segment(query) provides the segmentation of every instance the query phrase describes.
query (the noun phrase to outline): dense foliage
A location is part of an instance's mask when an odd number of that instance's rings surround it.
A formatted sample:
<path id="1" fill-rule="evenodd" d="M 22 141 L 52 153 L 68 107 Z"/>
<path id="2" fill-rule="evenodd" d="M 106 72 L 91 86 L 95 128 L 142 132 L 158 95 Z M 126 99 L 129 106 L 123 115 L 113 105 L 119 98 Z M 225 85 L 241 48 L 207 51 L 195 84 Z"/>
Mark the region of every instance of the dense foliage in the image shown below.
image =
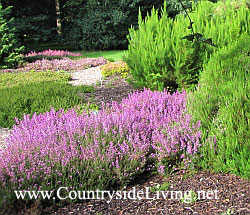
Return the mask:
<path id="1" fill-rule="evenodd" d="M 153 89 L 163 90 L 164 87 L 178 88 L 189 88 L 193 83 L 197 83 L 199 71 L 201 70 L 203 65 L 216 48 L 205 44 L 192 42 L 181 38 L 191 33 L 189 28 L 190 20 L 183 14 L 176 16 L 175 21 L 167 17 L 166 4 L 164 8 L 161 12 L 161 18 L 159 18 L 159 11 L 153 9 L 150 16 L 147 16 L 145 20 L 142 19 L 141 14 L 139 14 L 139 30 L 132 28 L 129 35 L 129 44 L 127 56 L 124 60 L 128 65 L 135 82 L 135 84 Z M 226 9 L 223 13 L 218 13 L 214 10 L 220 5 L 202 1 L 198 5 L 190 15 L 192 19 L 195 32 L 200 32 L 207 38 L 213 38 L 213 41 L 219 48 L 230 44 L 239 38 L 240 34 L 244 32 L 249 32 L 249 13 L 245 4 L 240 5 L 238 9 L 233 6 L 229 2 L 225 5 Z"/>
<path id="2" fill-rule="evenodd" d="M 212 57 L 201 74 L 198 88 L 194 93 L 190 95 L 189 102 L 189 108 L 195 120 L 200 119 L 203 131 L 204 144 L 206 143 L 201 160 L 202 165 L 206 167 L 213 167 L 213 170 L 228 172 L 241 175 L 245 177 L 250 177 L 249 148 L 249 120 L 250 116 L 249 112 L 250 102 L 249 96 L 250 88 L 250 77 L 249 73 L 250 65 L 249 66 L 250 58 L 249 35 L 244 35 L 240 40 L 227 47 L 220 50 Z M 216 146 L 214 151 L 213 142 L 216 141 Z"/>
<path id="3" fill-rule="evenodd" d="M 120 104 L 115 102 L 105 106 L 96 114 L 83 112 L 80 116 L 74 109 L 66 112 L 62 109 L 57 112 L 53 109 L 43 114 L 35 114 L 31 118 L 27 115 L 14 127 L 8 140 L 7 150 L 0 151 L 0 194 L 7 197 L 1 200 L 1 204 L 9 204 L 15 199 L 13 189 L 25 190 L 29 188 L 33 190 L 54 190 L 62 185 L 73 189 L 92 190 L 98 189 L 103 190 L 112 189 L 116 185 L 125 185 L 137 175 L 149 168 L 148 164 L 153 162 L 158 171 L 163 173 L 168 170 L 174 163 L 169 164 L 169 160 L 180 161 L 184 159 L 192 159 L 197 152 L 201 135 L 199 122 L 191 124 L 191 115 L 185 113 L 186 108 L 185 93 L 176 93 L 172 95 L 167 92 L 152 92 L 148 89 L 141 92 L 136 92 L 132 94 Z M 43 201 L 57 201 L 47 199 Z"/>
<path id="4" fill-rule="evenodd" d="M 0 89 L 7 88 L 11 88 L 15 86 L 18 86 L 27 84 L 43 82 L 50 81 L 67 83 L 71 78 L 69 73 L 67 73 L 64 71 L 53 72 L 51 71 L 42 71 L 38 72 L 33 70 L 29 72 L 9 73 L 4 73 L 0 74 Z"/>
<path id="5" fill-rule="evenodd" d="M 86 50 L 120 49 L 127 49 L 127 41 L 126 36 L 128 33 L 128 28 L 132 25 L 136 25 L 137 23 L 138 10 L 140 6 L 143 13 L 144 17 L 154 4 L 157 8 L 163 4 L 163 0 L 151 1 L 139 0 L 125 0 L 121 1 L 111 0 L 83 0 L 79 1 L 71 0 L 65 3 L 64 8 L 66 19 L 64 33 L 65 39 L 76 47 Z"/>
<path id="6" fill-rule="evenodd" d="M 23 48 L 24 47 L 20 47 L 20 45 L 17 40 L 15 33 L 15 29 L 11 28 L 11 23 L 13 23 L 13 19 L 8 19 L 8 15 L 10 12 L 10 7 L 3 9 L 1 2 L 0 5 L 0 69 L 3 68 L 11 67 L 16 66 L 21 60 L 21 58 L 20 54 Z"/>
<path id="7" fill-rule="evenodd" d="M 33 70 L 40 71 L 45 71 L 49 70 L 54 71 L 61 71 L 59 70 L 70 71 L 83 70 L 90 67 L 94 67 L 99 66 L 104 64 L 108 61 L 102 57 L 98 58 L 82 58 L 78 60 L 73 60 L 69 58 L 65 57 L 55 56 L 48 56 L 42 57 L 38 55 L 39 56 L 30 57 L 26 57 L 27 61 L 31 61 L 22 67 L 21 67 L 17 70 L 22 71 L 29 71 Z M 11 72 L 12 70 L 7 69 L 6 72 Z"/>
<path id="8" fill-rule="evenodd" d="M 51 106 L 57 110 L 61 108 L 68 109 L 78 105 L 82 105 L 87 102 L 79 95 L 82 93 L 89 92 L 93 91 L 93 88 L 84 86 L 76 87 L 70 85 L 62 82 L 46 81 L 47 82 L 32 83 L 23 85 L 19 85 L 9 88 L 4 88 L 0 89 L 1 96 L 0 99 L 0 127 L 7 127 L 11 128 L 15 123 L 15 117 L 21 119 L 24 113 L 33 115 L 35 113 L 43 113 L 50 110 Z"/>
<path id="9" fill-rule="evenodd" d="M 122 61 L 118 61 L 120 62 L 109 62 L 106 64 L 102 66 L 101 65 L 102 75 L 105 77 L 111 76 L 117 74 L 121 75 L 121 77 L 126 78 L 128 76 L 129 72 L 129 71 L 128 67 L 126 63 Z"/>
<path id="10" fill-rule="evenodd" d="M 35 42 L 50 41 L 54 39 L 56 35 L 56 20 L 55 5 L 55 1 L 45 0 L 36 1 L 30 0 L 21 0 L 23 1 L 15 0 L 6 0 L 2 3 L 4 7 L 13 6 L 13 9 L 11 15 L 13 17 L 15 17 L 15 22 L 13 22 L 13 26 L 15 27 L 17 31 L 18 37 L 22 42 L 26 41 Z"/>

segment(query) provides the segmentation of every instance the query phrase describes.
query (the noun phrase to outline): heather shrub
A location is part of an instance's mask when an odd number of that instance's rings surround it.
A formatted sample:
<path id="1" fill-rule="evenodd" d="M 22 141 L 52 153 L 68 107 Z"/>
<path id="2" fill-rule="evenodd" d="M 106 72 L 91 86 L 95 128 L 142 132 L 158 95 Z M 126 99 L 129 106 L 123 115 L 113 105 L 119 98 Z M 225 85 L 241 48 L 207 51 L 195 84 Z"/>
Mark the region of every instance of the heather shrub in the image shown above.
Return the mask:
<path id="1" fill-rule="evenodd" d="M 111 76 L 115 74 L 119 74 L 122 76 L 120 77 L 126 78 L 128 76 L 129 72 L 129 70 L 127 64 L 125 62 L 119 61 L 121 62 L 109 62 L 106 64 L 102 66 L 101 65 L 102 74 L 104 77 Z"/>
<path id="2" fill-rule="evenodd" d="M 63 57 L 67 57 L 71 56 L 75 57 L 79 57 L 82 55 L 79 53 L 73 53 L 68 51 L 60 50 L 53 50 L 50 49 L 39 52 L 31 51 L 31 52 L 25 55 L 24 56 L 24 60 L 30 63 L 35 61 L 37 60 L 41 60 L 45 59 L 48 60 L 63 59 Z"/>
<path id="3" fill-rule="evenodd" d="M 31 63 L 37 61 L 37 60 L 41 60 L 45 59 L 48 60 L 63 59 L 63 57 L 59 56 L 49 56 L 41 55 L 37 55 L 35 56 L 30 56 L 24 57 L 25 62 Z"/>
<path id="4" fill-rule="evenodd" d="M 61 50 L 53 50 L 50 49 L 46 50 L 39 52 L 32 51 L 29 53 L 25 55 L 25 57 L 38 56 L 40 55 L 45 56 L 58 56 L 62 57 L 73 56 L 81 56 L 81 54 L 79 53 L 75 53 L 67 51 Z"/>
<path id="5" fill-rule="evenodd" d="M 73 190 L 104 190 L 113 189 L 118 186 L 126 185 L 138 175 L 146 170 L 152 162 L 160 172 L 168 171 L 168 164 L 164 161 L 164 157 L 174 156 L 181 160 L 195 155 L 198 148 L 200 135 L 199 124 L 192 124 L 190 115 L 186 113 L 185 100 L 185 92 L 171 94 L 167 92 L 153 92 L 147 89 L 142 92 L 134 92 L 120 103 L 104 104 L 98 114 L 83 112 L 80 116 L 74 108 L 66 112 L 61 108 L 58 112 L 53 109 L 43 114 L 25 115 L 22 121 L 17 121 L 7 141 L 7 148 L 0 152 L 0 194 L 5 197 L 0 200 L 0 204 L 10 205 L 16 200 L 13 190 L 55 190 L 62 186 L 69 187 Z M 57 203 L 56 199 L 51 198 L 50 200 L 40 200 L 49 203 Z"/>
<path id="6" fill-rule="evenodd" d="M 21 63 L 21 58 L 20 54 L 23 49 L 18 42 L 15 33 L 15 29 L 10 27 L 10 26 L 14 19 L 10 19 L 6 18 L 10 12 L 10 7 L 3 9 L 1 2 L 0 4 L 0 54 L 0 69 L 3 68 L 13 67 L 17 65 L 20 61 Z"/>
<path id="7" fill-rule="evenodd" d="M 65 57 L 61 59 L 57 59 L 49 60 L 47 59 L 37 60 L 34 62 L 26 64 L 24 67 L 20 68 L 21 71 L 28 71 L 32 70 L 41 71 L 45 71 L 49 70 L 54 71 L 62 70 L 66 71 L 77 70 L 82 70 L 90 67 L 94 67 L 99 66 L 104 64 L 108 61 L 102 57 L 98 58 L 84 58 L 77 60 L 73 60 Z"/>
<path id="8" fill-rule="evenodd" d="M 199 73 L 216 48 L 203 43 L 192 42 L 181 38 L 192 33 L 188 28 L 190 21 L 187 16 L 180 14 L 176 16 L 174 21 L 167 17 L 166 5 L 161 11 L 153 9 L 150 14 L 143 20 L 141 14 L 139 14 L 139 26 L 138 30 L 131 28 L 128 36 L 129 42 L 127 56 L 123 59 L 128 64 L 135 85 L 144 86 L 153 89 L 163 90 L 168 87 L 173 89 L 180 88 L 189 88 L 197 83 Z M 247 22 L 249 14 L 248 10 L 243 4 L 237 11 L 227 2 L 228 7 L 223 15 L 219 15 L 213 14 L 214 8 L 218 6 L 212 2 L 202 1 L 195 7 L 193 12 L 189 14 L 193 22 L 194 31 L 203 34 L 205 38 L 212 38 L 213 43 L 219 47 L 226 46 L 237 40 L 243 32 L 249 32 L 249 23 Z"/>
<path id="9" fill-rule="evenodd" d="M 249 99 L 249 85 L 250 81 L 249 70 L 250 54 L 249 41 L 249 35 L 246 34 L 241 37 L 240 40 L 225 48 L 221 49 L 213 55 L 200 76 L 199 85 L 196 90 L 189 97 L 188 107 L 193 116 L 193 120 L 201 120 L 201 127 L 203 131 L 203 155 L 199 161 L 201 166 L 206 167 L 211 167 L 216 171 L 228 172 L 249 178 L 250 173 L 249 158 L 249 109 L 250 104 Z M 213 145 L 216 141 L 216 147 Z"/>
<path id="10" fill-rule="evenodd" d="M 37 72 L 33 70 L 29 71 L 31 72 L 5 73 L 1 73 L 0 76 L 0 89 L 7 88 L 34 83 L 44 82 L 48 81 L 59 82 L 67 83 L 71 78 L 70 74 L 63 71 L 56 72 L 48 71 L 44 72 L 46 71 Z"/>
<path id="11" fill-rule="evenodd" d="M 85 86 L 74 87 L 69 84 L 61 82 L 56 83 L 55 81 L 32 82 L 25 84 L 17 84 L 9 88 L 0 88 L 0 127 L 6 127 L 11 128 L 15 122 L 15 117 L 21 119 L 24 113 L 26 114 L 43 113 L 50 110 L 51 106 L 58 110 L 59 108 L 63 108 L 66 110 L 75 106 L 80 105 L 86 102 L 82 96 L 80 96 L 81 93 L 90 92 L 94 91 L 93 87 Z"/>

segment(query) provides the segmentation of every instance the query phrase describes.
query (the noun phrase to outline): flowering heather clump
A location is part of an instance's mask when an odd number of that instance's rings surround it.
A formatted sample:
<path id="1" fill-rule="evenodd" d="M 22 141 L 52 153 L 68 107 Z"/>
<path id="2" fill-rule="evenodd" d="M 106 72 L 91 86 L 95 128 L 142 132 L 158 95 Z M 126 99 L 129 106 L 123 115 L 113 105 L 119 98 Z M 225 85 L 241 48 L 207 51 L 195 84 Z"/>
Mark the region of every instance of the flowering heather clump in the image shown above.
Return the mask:
<path id="1" fill-rule="evenodd" d="M 38 55 L 49 56 L 59 56 L 63 57 L 68 56 L 81 56 L 81 54 L 79 53 L 73 53 L 68 51 L 58 50 L 54 50 L 48 49 L 50 50 L 45 50 L 41 52 L 37 52 L 33 51 L 25 55 L 25 57 L 38 56 Z"/>
<path id="2" fill-rule="evenodd" d="M 68 58 L 59 59 L 49 60 L 45 59 L 39 60 L 34 61 L 36 62 L 29 63 L 22 68 L 22 70 L 28 71 L 33 70 L 39 71 L 44 70 L 42 71 L 52 70 L 50 71 L 61 70 L 67 71 L 74 70 L 81 70 L 88 67 L 94 67 L 102 65 L 106 63 L 107 61 L 102 57 L 98 58 L 85 58 L 77 60 L 73 60 Z"/>
<path id="3" fill-rule="evenodd" d="M 57 112 L 53 109 L 49 112 L 30 117 L 26 114 L 23 120 L 18 122 L 14 127 L 8 139 L 8 144 L 6 149 L 0 152 L 0 190 L 6 188 L 10 189 L 10 184 L 17 189 L 33 188 L 34 184 L 41 189 L 54 189 L 61 184 L 76 188 L 81 185 L 81 189 L 109 189 L 113 182 L 123 184 L 144 170 L 148 159 L 154 159 L 159 171 L 163 171 L 165 167 L 162 159 L 171 155 L 176 156 L 180 159 L 188 155 L 194 155 L 197 151 L 201 134 L 199 130 L 199 123 L 191 125 L 191 116 L 185 113 L 185 100 L 186 94 L 178 92 L 171 95 L 167 92 L 152 92 L 146 89 L 142 92 L 136 92 L 130 95 L 119 104 L 115 102 L 103 106 L 97 115 L 93 113 L 89 114 L 85 112 L 80 115 L 73 109 L 67 112 L 61 110 Z"/>

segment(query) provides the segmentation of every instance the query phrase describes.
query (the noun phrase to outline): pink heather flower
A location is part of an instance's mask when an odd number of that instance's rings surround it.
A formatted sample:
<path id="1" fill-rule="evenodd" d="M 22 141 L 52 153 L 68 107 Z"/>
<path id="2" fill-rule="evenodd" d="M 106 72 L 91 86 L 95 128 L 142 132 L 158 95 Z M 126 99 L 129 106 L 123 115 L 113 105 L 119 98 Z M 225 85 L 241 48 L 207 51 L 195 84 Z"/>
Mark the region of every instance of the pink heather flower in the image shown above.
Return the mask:
<path id="1" fill-rule="evenodd" d="M 116 178 L 121 179 L 125 177 L 131 177 L 132 173 L 145 168 L 148 156 L 160 164 L 162 159 L 170 155 L 177 156 L 190 154 L 194 155 L 199 148 L 199 141 L 201 137 L 200 124 L 198 123 L 192 125 L 192 116 L 186 113 L 186 92 L 178 92 L 171 94 L 166 91 L 162 92 L 153 92 L 146 89 L 142 92 L 135 92 L 131 94 L 120 103 L 104 104 L 98 115 L 83 113 L 80 116 L 75 109 L 68 110 L 67 112 L 62 109 L 56 112 L 53 108 L 49 112 L 38 114 L 34 114 L 33 116 L 25 115 L 22 120 L 17 120 L 17 125 L 14 126 L 8 139 L 7 149 L 0 151 L 0 185 L 8 183 L 12 183 L 16 185 L 23 185 L 26 180 L 32 177 L 38 181 L 49 181 L 52 176 L 62 176 L 60 167 L 70 165 L 68 171 L 81 177 L 82 173 L 87 171 L 90 175 L 94 166 L 88 167 L 91 162 L 110 162 L 109 167 L 115 169 L 114 173 Z M 158 171 L 164 172 L 164 166 L 160 165 Z M 124 161 L 129 168 L 124 168 Z M 178 158 L 184 160 L 184 155 Z M 21 181 L 17 179 L 25 178 Z M 79 162 L 75 166 L 75 162 Z"/>
<path id="2" fill-rule="evenodd" d="M 65 58 L 60 59 L 46 60 L 48 59 L 37 60 L 34 62 L 26 64 L 24 67 L 18 69 L 18 71 L 28 71 L 32 70 L 39 71 L 48 71 L 46 70 L 55 71 L 61 70 L 68 71 L 73 71 L 82 70 L 86 68 L 99 66 L 107 63 L 106 59 L 102 57 L 98 58 L 84 58 L 76 60 L 73 60 L 69 58 L 63 57 Z"/>
<path id="3" fill-rule="evenodd" d="M 164 172 L 165 166 L 159 166 L 158 168 L 158 172 L 159 172 L 163 174 L 164 174 Z"/>
<path id="4" fill-rule="evenodd" d="M 62 57 L 67 56 L 81 56 L 81 54 L 79 53 L 73 53 L 68 51 L 58 50 L 52 50 L 48 49 L 50 50 L 45 50 L 41 52 L 38 52 L 32 51 L 29 53 L 25 55 L 25 57 L 36 56 L 40 55 L 49 56 L 58 56 Z"/>

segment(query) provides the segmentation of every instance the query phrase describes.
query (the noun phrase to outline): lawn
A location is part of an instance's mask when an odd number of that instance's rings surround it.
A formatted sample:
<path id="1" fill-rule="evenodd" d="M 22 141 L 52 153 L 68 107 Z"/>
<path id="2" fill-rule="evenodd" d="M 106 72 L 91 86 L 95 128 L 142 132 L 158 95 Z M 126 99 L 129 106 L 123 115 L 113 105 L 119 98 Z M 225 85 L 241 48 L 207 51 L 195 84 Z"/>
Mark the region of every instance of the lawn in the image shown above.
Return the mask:
<path id="1" fill-rule="evenodd" d="M 122 60 L 123 55 L 126 55 L 126 51 L 122 50 L 113 50 L 109 51 L 88 51 L 90 52 L 85 51 L 81 51 L 79 52 L 83 55 L 81 56 L 92 58 L 103 57 L 108 60 L 111 61 L 118 61 Z"/>

